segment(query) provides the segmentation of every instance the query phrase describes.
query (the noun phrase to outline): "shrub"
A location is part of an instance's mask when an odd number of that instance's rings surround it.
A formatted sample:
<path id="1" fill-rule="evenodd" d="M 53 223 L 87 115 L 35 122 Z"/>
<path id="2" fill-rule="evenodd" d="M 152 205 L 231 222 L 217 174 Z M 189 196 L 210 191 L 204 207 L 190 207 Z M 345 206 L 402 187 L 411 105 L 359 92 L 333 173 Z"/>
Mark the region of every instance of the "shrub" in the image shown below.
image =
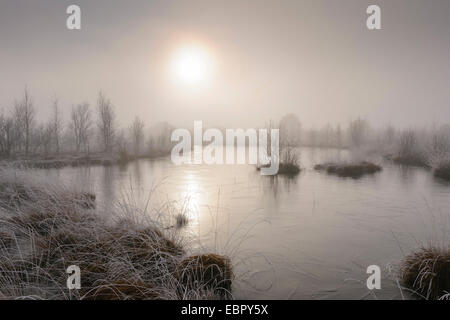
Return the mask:
<path id="1" fill-rule="evenodd" d="M 319 171 L 324 170 L 329 174 L 336 175 L 340 177 L 344 177 L 359 178 L 367 174 L 373 174 L 382 170 L 380 166 L 372 163 L 363 161 L 359 163 L 343 163 L 339 164 L 335 163 L 328 163 L 316 165 L 314 169 Z"/>
<path id="2" fill-rule="evenodd" d="M 177 214 L 175 218 L 176 220 L 176 227 L 179 228 L 180 228 L 187 225 L 189 223 L 189 219 L 186 213 L 182 212 L 182 213 Z"/>
<path id="3" fill-rule="evenodd" d="M 300 171 L 300 169 L 298 165 L 293 163 L 280 163 L 279 168 L 278 174 L 287 175 L 295 175 L 299 173 Z"/>
<path id="4" fill-rule="evenodd" d="M 406 165 L 426 167 L 428 166 L 428 162 L 426 157 L 424 151 L 419 149 L 418 144 L 418 139 L 415 132 L 412 130 L 407 130 L 402 132 L 399 139 L 397 155 L 393 159 L 395 163 Z"/>
<path id="5" fill-rule="evenodd" d="M 447 181 L 450 181 L 450 162 L 449 164 L 448 162 L 441 165 L 434 170 L 434 176 L 438 178 L 440 178 Z"/>

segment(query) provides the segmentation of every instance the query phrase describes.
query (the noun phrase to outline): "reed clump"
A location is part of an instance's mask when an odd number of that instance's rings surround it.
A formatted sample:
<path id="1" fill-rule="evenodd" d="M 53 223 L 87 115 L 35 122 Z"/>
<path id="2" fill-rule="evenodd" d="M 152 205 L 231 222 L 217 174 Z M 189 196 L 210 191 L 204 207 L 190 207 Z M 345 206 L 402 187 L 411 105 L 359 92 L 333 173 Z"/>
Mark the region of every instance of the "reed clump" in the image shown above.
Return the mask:
<path id="1" fill-rule="evenodd" d="M 282 175 L 290 177 L 293 177 L 300 173 L 301 169 L 300 164 L 300 156 L 298 152 L 294 148 L 284 146 L 281 151 L 281 156 L 278 162 L 278 168 L 277 175 Z M 259 172 L 263 168 L 267 168 L 271 167 L 271 163 L 267 164 L 260 164 L 256 167 Z"/>
<path id="2" fill-rule="evenodd" d="M 175 216 L 176 223 L 176 227 L 178 228 L 181 228 L 189 224 L 189 219 L 186 213 L 184 212 L 182 212 L 178 214 Z"/>

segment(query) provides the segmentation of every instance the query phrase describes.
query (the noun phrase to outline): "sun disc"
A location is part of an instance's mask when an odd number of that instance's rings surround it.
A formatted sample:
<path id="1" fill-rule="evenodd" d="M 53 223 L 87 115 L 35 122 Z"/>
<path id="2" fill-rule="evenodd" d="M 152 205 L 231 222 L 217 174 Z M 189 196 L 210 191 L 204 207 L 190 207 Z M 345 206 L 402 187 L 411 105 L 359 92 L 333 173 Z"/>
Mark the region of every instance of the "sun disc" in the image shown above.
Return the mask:
<path id="1" fill-rule="evenodd" d="M 177 80 L 186 85 L 197 85 L 206 83 L 211 73 L 212 63 L 211 58 L 207 51 L 200 47 L 186 47 L 178 50 L 173 59 L 172 68 L 172 72 Z"/>

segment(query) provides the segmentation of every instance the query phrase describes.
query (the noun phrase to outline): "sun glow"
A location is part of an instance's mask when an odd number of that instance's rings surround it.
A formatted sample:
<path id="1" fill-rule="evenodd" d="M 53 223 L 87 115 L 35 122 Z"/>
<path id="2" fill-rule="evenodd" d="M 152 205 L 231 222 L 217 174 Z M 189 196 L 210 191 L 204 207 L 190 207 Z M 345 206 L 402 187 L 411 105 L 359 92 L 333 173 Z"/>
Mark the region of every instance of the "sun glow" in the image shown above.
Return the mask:
<path id="1" fill-rule="evenodd" d="M 211 80 L 213 65 L 213 60 L 211 55 L 206 48 L 199 46 L 189 46 L 187 47 L 183 47 L 177 50 L 174 55 L 171 66 L 171 72 L 176 81 L 184 85 L 193 86 L 202 86 L 206 84 Z"/>

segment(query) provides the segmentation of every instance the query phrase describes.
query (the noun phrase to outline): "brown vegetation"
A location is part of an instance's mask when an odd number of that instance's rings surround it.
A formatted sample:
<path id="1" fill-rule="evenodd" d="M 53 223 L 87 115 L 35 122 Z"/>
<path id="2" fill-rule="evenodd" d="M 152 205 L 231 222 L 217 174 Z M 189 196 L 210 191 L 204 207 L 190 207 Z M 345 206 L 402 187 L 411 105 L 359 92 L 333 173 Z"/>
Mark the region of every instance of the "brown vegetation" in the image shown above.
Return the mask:
<path id="1" fill-rule="evenodd" d="M 319 171 L 324 170 L 329 174 L 336 175 L 340 177 L 344 177 L 359 178 L 367 174 L 373 174 L 382 170 L 381 166 L 368 162 L 364 161 L 357 163 L 343 163 L 339 164 L 335 163 L 328 163 L 316 165 L 314 169 Z"/>
<path id="2" fill-rule="evenodd" d="M 230 260 L 226 257 L 215 254 L 206 254 L 188 257 L 180 262 L 177 267 L 177 273 L 180 283 L 184 286 L 190 289 L 194 288 L 200 284 L 206 289 L 212 290 L 217 294 L 224 297 L 228 297 L 231 293 L 231 287 L 233 276 L 233 274 Z"/>
<path id="3" fill-rule="evenodd" d="M 450 181 L 450 163 L 447 162 L 437 167 L 434 171 L 434 176 L 438 178 L 440 178 L 447 181 Z"/>
<path id="4" fill-rule="evenodd" d="M 438 299 L 450 293 L 450 248 L 443 249 L 430 247 L 431 248 L 422 248 L 416 252 L 409 255 L 404 259 L 401 270 L 401 274 L 403 282 L 406 286 L 415 292 L 420 298 L 427 299 Z"/>

